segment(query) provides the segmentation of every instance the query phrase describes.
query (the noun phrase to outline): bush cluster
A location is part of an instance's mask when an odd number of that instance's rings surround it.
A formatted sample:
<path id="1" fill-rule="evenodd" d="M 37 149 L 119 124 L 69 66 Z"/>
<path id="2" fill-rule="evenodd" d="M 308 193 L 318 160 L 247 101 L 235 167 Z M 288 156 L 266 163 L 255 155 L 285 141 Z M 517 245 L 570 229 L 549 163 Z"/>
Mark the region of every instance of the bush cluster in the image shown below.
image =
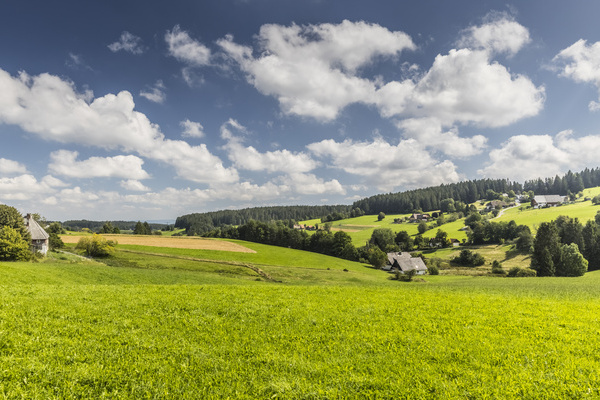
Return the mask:
<path id="1" fill-rule="evenodd" d="M 76 249 L 83 250 L 84 254 L 85 254 L 91 257 L 106 257 L 112 255 L 115 251 L 116 241 L 108 240 L 97 234 L 93 234 L 92 236 L 84 237 L 81 238 L 76 245 Z"/>

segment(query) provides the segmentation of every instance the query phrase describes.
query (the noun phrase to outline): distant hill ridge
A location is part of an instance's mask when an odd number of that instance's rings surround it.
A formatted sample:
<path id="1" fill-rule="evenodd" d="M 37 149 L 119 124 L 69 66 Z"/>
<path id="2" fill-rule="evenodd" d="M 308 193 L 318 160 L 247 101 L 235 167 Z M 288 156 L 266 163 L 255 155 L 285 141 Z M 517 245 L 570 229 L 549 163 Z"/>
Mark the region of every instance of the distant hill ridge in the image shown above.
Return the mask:
<path id="1" fill-rule="evenodd" d="M 489 196 L 489 190 L 498 193 L 507 193 L 512 190 L 516 193 L 532 191 L 536 194 L 556 194 L 565 195 L 579 192 L 585 188 L 600 186 L 600 168 L 586 169 L 580 172 L 574 173 L 570 171 L 565 175 L 552 178 L 529 180 L 523 184 L 505 179 L 488 179 L 472 180 L 401 192 L 376 195 L 359 200 L 350 205 L 312 206 L 287 206 L 261 207 L 188 214 L 177 218 L 175 225 L 178 228 L 184 228 L 190 233 L 203 233 L 220 226 L 245 224 L 250 220 L 265 222 L 276 220 L 305 220 L 324 217 L 334 213 L 348 213 L 357 208 L 368 214 L 377 214 L 381 212 L 393 214 L 411 213 L 415 210 L 430 211 L 440 209 L 441 201 L 449 198 L 469 204 Z"/>

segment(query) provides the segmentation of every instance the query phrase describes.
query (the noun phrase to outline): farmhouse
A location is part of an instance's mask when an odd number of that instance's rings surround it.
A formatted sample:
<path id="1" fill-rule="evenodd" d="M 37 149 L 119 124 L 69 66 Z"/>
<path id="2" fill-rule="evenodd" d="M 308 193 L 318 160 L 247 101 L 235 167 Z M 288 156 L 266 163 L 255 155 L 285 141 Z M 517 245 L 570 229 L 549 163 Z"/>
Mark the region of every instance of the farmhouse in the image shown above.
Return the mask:
<path id="1" fill-rule="evenodd" d="M 552 195 L 536 195 L 531 202 L 532 207 L 536 208 L 547 207 L 554 207 L 564 203 L 568 200 L 568 196 Z"/>
<path id="2" fill-rule="evenodd" d="M 27 214 L 25 218 L 25 225 L 31 236 L 32 246 L 32 251 L 37 251 L 45 255 L 46 255 L 49 248 L 49 236 L 47 232 L 35 221 L 31 214 Z"/>
<path id="3" fill-rule="evenodd" d="M 428 214 L 413 213 L 409 218 L 409 222 L 416 222 L 423 221 L 427 222 L 432 217 Z"/>
<path id="4" fill-rule="evenodd" d="M 397 270 L 401 272 L 401 273 L 405 273 L 411 270 L 416 270 L 416 275 L 423 275 L 426 273 L 427 269 L 423 261 L 420 257 L 413 257 L 407 252 L 395 252 L 387 254 L 388 262 L 382 269 L 388 271 Z"/>

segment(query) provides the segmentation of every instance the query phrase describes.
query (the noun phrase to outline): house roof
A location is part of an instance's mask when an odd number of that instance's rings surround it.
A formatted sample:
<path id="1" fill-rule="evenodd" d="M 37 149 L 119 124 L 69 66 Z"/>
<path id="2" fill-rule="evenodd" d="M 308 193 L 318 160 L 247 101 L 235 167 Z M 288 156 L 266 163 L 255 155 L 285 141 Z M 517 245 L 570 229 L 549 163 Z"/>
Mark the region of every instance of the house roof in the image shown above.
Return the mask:
<path id="1" fill-rule="evenodd" d="M 425 271 L 428 270 L 423 261 L 420 257 L 411 257 L 410 253 L 406 252 L 401 253 L 389 253 L 387 254 L 390 265 L 394 265 L 394 260 L 398 265 L 399 267 L 404 273 L 410 270 Z"/>
<path id="2" fill-rule="evenodd" d="M 534 197 L 534 201 L 539 204 L 546 203 L 562 203 L 566 201 L 566 196 L 554 195 L 537 195 L 535 196 Z"/>
<path id="3" fill-rule="evenodd" d="M 49 238 L 48 234 L 35 220 L 31 215 L 32 214 L 27 214 L 25 221 L 25 225 L 31 236 L 32 240 L 45 240 Z"/>

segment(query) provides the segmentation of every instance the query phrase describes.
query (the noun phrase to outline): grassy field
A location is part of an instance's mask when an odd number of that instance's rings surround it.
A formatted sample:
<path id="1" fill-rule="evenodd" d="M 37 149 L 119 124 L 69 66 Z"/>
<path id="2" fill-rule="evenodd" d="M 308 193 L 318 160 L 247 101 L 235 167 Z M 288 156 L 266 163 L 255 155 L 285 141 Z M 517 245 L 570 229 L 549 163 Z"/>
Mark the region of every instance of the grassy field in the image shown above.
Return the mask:
<path id="1" fill-rule="evenodd" d="M 408 399 L 600 399 L 600 336 L 597 325 L 600 312 L 600 270 L 578 278 L 504 278 L 490 275 L 490 261 L 499 259 L 505 269 L 529 264 L 528 256 L 515 252 L 511 244 L 473 247 L 488 260 L 485 266 L 469 269 L 441 270 L 441 275 L 420 277 L 411 283 L 389 280 L 391 275 L 363 264 L 303 251 L 232 240 L 202 240 L 147 236 L 129 240 L 119 237 L 116 256 L 103 260 L 91 260 L 67 253 L 53 253 L 40 263 L 0 262 L 0 398 L 15 399 L 198 399 L 300 399 L 365 398 Z M 562 214 L 592 219 L 597 209 L 588 202 L 542 210 L 510 210 L 499 220 L 512 219 L 533 226 Z M 375 215 L 334 222 L 333 228 L 347 230 L 357 245 L 363 245 L 377 226 L 416 233 L 416 224 L 393 224 L 394 215 L 377 222 Z M 425 254 L 447 260 L 456 255 L 462 248 L 448 248 Z M 453 238 L 463 221 L 441 226 Z M 437 227 L 424 235 L 434 236 Z M 75 251 L 71 242 L 66 251 Z"/>
<path id="2" fill-rule="evenodd" d="M 245 243 L 257 253 L 239 253 L 193 249 L 176 249 L 125 245 L 107 265 L 65 254 L 54 255 L 42 263 L 0 263 L 0 395 L 5 398 L 49 399 L 92 398 L 104 399 L 205 398 L 298 398 L 329 399 L 333 398 L 480 399 L 597 398 L 600 394 L 600 368 L 598 322 L 600 311 L 600 273 L 589 273 L 582 278 L 556 278 L 516 279 L 481 276 L 426 276 L 424 282 L 403 283 L 387 280 L 388 274 L 341 260 L 335 268 L 330 257 L 311 258 L 304 252 Z M 258 263 L 281 283 L 268 281 L 233 262 Z"/>

